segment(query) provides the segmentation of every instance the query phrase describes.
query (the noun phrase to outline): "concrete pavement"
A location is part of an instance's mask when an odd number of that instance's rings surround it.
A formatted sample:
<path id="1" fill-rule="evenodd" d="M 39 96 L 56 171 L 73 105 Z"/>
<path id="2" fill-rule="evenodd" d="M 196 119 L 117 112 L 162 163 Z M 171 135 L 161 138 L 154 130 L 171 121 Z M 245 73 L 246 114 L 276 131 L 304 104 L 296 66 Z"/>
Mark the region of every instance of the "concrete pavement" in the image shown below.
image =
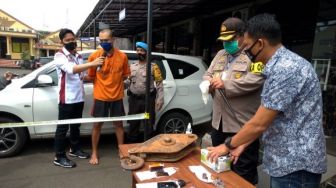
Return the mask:
<path id="1" fill-rule="evenodd" d="M 72 169 L 66 169 L 54 166 L 52 163 L 54 154 L 53 149 L 53 139 L 43 139 L 33 140 L 27 145 L 22 153 L 14 157 L 0 159 L 0 188 L 19 188 L 23 187 L 28 188 L 43 188 L 48 187 L 52 188 L 65 187 L 77 188 L 92 187 L 100 187 L 127 188 L 131 187 L 131 173 L 122 169 L 121 170 L 118 154 L 118 150 L 116 146 L 116 139 L 114 135 L 103 135 L 99 145 L 100 157 L 100 164 L 96 166 L 88 165 L 88 159 L 80 159 L 74 158 L 74 160 L 77 164 L 77 167 Z M 336 157 L 328 154 L 328 172 L 322 176 L 322 182 L 336 174 Z M 269 188 L 269 176 L 261 171 L 261 166 L 259 166 L 259 181 L 258 188 Z M 198 129 L 194 129 L 194 132 L 201 137 L 209 128 L 210 124 L 198 126 Z M 86 152 L 91 150 L 91 142 L 90 137 L 83 137 L 83 148 Z"/>
<path id="2" fill-rule="evenodd" d="M 77 188 L 92 187 L 111 187 L 126 188 L 131 187 L 131 176 L 130 172 L 121 169 L 119 160 L 118 151 L 114 141 L 115 139 L 114 135 L 107 135 L 102 138 L 99 151 L 101 156 L 99 165 L 95 166 L 88 164 L 88 159 L 81 159 L 73 158 L 77 165 L 77 167 L 72 169 L 66 169 L 54 166 L 52 163 L 54 154 L 53 151 L 53 139 L 44 139 L 31 141 L 22 153 L 15 157 L 10 158 L 0 159 L 0 187 L 7 188 L 37 188 L 48 187 L 52 188 L 65 187 Z M 84 150 L 90 151 L 90 138 L 87 137 L 83 139 L 84 141 Z"/>

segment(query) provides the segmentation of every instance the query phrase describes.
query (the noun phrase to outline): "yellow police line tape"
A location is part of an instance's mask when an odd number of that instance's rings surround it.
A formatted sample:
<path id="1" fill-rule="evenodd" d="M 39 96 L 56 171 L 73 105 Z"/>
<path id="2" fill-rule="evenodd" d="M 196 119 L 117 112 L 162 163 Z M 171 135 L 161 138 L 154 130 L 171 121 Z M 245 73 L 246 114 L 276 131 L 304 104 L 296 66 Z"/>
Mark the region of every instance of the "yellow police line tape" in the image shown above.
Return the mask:
<path id="1" fill-rule="evenodd" d="M 56 120 L 45 121 L 29 122 L 24 122 L 4 123 L 0 123 L 0 128 L 14 128 L 21 127 L 40 126 L 52 125 L 71 124 L 86 123 L 105 122 L 121 121 L 130 120 L 141 120 L 146 118 L 145 113 L 141 113 L 141 114 L 128 115 L 124 116 L 114 117 L 92 118 L 80 118 L 76 119 Z"/>

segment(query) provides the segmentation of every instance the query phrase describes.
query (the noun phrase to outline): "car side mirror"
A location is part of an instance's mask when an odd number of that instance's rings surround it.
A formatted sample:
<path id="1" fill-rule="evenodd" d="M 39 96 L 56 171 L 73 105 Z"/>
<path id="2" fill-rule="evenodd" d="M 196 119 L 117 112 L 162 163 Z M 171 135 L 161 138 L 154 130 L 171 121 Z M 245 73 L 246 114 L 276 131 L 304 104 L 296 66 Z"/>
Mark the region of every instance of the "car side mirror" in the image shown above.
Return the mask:
<path id="1" fill-rule="evenodd" d="M 39 75 L 37 79 L 37 85 L 40 86 L 49 86 L 53 85 L 53 81 L 51 77 L 52 76 L 46 75 Z"/>

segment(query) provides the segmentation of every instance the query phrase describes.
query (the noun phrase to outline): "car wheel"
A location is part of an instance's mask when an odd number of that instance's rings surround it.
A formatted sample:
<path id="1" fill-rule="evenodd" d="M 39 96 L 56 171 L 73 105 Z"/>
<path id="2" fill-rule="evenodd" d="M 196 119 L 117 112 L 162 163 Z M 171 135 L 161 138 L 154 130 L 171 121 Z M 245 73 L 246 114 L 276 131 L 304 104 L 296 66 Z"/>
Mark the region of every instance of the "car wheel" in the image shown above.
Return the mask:
<path id="1" fill-rule="evenodd" d="M 1 128 L 0 126 L 0 158 L 5 157 L 9 157 L 15 155 L 21 151 L 27 140 L 28 136 L 28 134 L 25 128 Z M 15 122 L 14 120 L 7 118 L 0 117 L 0 123 L 8 123 Z"/>
<path id="2" fill-rule="evenodd" d="M 160 121 L 159 127 L 158 131 L 161 133 L 185 133 L 186 128 L 189 122 L 190 122 L 190 118 L 187 116 L 181 113 L 177 112 L 171 112 L 163 117 Z"/>

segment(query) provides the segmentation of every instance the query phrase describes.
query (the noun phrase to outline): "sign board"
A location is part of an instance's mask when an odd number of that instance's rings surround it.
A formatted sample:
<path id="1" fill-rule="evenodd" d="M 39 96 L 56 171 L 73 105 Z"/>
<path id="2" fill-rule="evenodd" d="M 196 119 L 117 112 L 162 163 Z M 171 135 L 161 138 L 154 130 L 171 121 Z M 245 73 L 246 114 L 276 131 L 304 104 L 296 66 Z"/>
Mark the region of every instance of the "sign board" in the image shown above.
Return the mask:
<path id="1" fill-rule="evenodd" d="M 119 12 L 119 22 L 123 20 L 124 18 L 125 20 L 126 14 L 126 9 L 125 8 Z"/>

